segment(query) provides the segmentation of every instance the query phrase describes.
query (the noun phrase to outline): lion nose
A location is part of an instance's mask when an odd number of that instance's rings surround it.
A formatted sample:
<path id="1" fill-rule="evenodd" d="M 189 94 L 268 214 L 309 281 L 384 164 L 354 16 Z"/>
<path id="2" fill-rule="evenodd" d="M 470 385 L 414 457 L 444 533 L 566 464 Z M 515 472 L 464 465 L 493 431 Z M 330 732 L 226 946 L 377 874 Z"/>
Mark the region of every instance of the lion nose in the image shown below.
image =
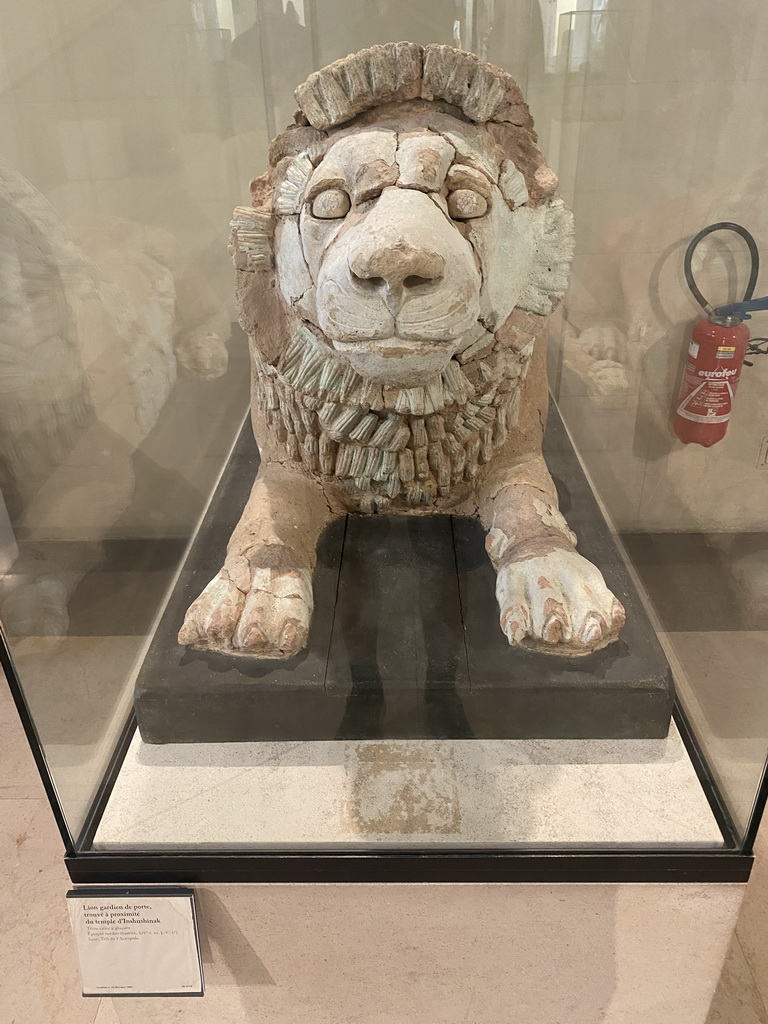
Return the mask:
<path id="1" fill-rule="evenodd" d="M 405 242 L 400 242 L 393 245 L 367 252 L 357 252 L 350 263 L 350 269 L 354 278 L 375 286 L 384 286 L 386 292 L 394 298 L 402 298 L 408 290 L 437 281 L 442 278 L 445 267 L 445 260 L 440 254 L 428 248 L 414 247 Z"/>

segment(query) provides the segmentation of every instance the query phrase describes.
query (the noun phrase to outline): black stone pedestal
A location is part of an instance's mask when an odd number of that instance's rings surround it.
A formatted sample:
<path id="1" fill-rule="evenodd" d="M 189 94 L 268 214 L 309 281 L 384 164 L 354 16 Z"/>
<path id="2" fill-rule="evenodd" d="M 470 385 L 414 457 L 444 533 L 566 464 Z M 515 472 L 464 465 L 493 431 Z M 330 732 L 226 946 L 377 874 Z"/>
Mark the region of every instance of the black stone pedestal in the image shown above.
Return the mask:
<path id="1" fill-rule="evenodd" d="M 258 452 L 247 421 L 154 637 L 136 683 L 135 704 L 142 738 L 149 743 L 400 738 L 658 738 L 668 732 L 673 699 L 671 673 L 654 631 L 557 413 L 552 409 L 543 450 L 558 487 L 561 508 L 579 537 L 579 551 L 595 563 L 627 610 L 627 623 L 618 642 L 585 658 L 569 659 L 511 650 L 498 624 L 494 573 L 484 549 L 484 533 L 478 522 L 452 517 L 352 516 L 331 525 L 320 541 L 314 582 L 315 611 L 307 650 L 287 661 L 265 661 L 180 648 L 176 636 L 187 608 L 223 563 L 227 540 L 245 504 L 258 464 Z"/>

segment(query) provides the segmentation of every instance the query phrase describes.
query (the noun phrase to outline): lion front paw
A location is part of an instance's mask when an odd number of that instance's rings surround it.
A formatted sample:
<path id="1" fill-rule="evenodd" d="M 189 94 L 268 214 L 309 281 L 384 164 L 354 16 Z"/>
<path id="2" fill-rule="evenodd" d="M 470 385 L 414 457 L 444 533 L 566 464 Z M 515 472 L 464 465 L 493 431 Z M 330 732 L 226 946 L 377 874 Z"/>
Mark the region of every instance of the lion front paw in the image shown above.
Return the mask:
<path id="1" fill-rule="evenodd" d="M 245 593 L 235 585 L 226 569 L 221 570 L 189 608 L 178 636 L 179 643 L 222 653 L 250 655 L 258 658 L 284 659 L 294 656 L 306 646 L 313 607 L 312 580 L 310 570 L 296 569 L 283 571 L 272 569 L 256 569 L 253 573 L 249 591 Z"/>
<path id="2" fill-rule="evenodd" d="M 604 647 L 616 639 L 625 621 L 624 608 L 607 587 L 599 570 L 590 562 L 572 549 L 558 549 L 546 554 L 514 562 L 502 567 L 497 576 L 496 595 L 500 610 L 500 624 L 511 645 L 564 656 L 581 656 Z"/>

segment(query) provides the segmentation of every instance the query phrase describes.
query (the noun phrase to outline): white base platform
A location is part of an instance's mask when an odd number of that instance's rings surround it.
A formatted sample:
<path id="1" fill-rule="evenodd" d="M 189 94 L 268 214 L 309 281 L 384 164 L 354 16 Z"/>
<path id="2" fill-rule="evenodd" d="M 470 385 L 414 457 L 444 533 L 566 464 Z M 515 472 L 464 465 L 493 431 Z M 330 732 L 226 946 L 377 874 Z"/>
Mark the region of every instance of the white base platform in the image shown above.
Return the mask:
<path id="1" fill-rule="evenodd" d="M 94 840 L 95 850 L 297 846 L 358 848 L 439 845 L 609 846 L 624 845 L 720 848 L 724 840 L 674 724 L 667 740 L 495 741 L 395 741 L 146 745 L 135 735 Z"/>

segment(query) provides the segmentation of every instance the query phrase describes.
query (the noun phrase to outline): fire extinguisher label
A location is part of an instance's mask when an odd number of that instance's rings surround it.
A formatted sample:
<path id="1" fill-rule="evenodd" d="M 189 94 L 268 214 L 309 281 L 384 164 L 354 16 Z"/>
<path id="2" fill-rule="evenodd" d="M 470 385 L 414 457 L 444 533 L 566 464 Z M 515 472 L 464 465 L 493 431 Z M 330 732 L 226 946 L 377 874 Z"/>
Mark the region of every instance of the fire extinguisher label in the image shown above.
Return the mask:
<path id="1" fill-rule="evenodd" d="M 722 346 L 717 349 L 716 358 L 721 359 L 731 359 L 735 357 L 735 346 L 730 347 L 728 346 Z"/>
<path id="2" fill-rule="evenodd" d="M 718 380 L 708 379 L 698 384 L 683 400 L 676 410 L 678 415 L 685 419 L 693 422 L 713 424 L 727 422 L 730 418 L 733 393 L 729 380 L 725 379 Z"/>
<path id="3" fill-rule="evenodd" d="M 699 344 L 691 339 L 688 346 L 688 353 L 693 359 L 697 358 L 699 351 Z"/>

